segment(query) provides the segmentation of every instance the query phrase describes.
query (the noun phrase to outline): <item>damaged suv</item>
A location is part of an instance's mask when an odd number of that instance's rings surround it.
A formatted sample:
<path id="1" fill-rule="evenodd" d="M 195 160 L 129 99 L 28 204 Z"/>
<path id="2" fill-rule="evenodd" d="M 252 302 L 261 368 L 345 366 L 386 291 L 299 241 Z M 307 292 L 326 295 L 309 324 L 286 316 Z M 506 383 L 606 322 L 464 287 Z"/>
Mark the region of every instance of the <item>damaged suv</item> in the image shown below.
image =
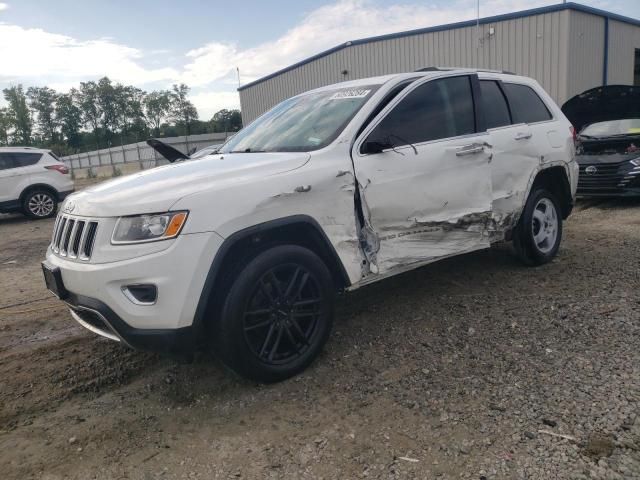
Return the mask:
<path id="1" fill-rule="evenodd" d="M 283 101 L 237 134 L 210 157 L 160 167 L 91 187 L 68 197 L 56 222 L 43 270 L 48 288 L 67 303 L 75 320 L 92 331 L 136 348 L 176 353 L 211 347 L 226 365 L 243 376 L 263 382 L 279 381 L 302 371 L 319 353 L 331 331 L 335 292 L 353 289 L 441 259 L 489 247 L 493 242 L 513 240 L 517 254 L 529 266 L 548 262 L 557 254 L 562 234 L 562 222 L 572 210 L 578 175 L 571 124 L 535 80 L 493 71 L 433 70 L 369 78 L 320 88 Z"/>

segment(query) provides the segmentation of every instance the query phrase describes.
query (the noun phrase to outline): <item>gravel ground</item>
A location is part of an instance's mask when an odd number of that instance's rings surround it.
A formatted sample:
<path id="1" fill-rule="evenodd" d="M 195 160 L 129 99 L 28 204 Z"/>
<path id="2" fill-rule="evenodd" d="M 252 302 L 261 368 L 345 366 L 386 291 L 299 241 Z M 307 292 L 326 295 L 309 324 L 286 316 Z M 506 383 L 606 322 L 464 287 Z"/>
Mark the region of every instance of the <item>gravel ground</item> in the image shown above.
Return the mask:
<path id="1" fill-rule="evenodd" d="M 506 245 L 444 261 L 371 286 L 341 298 L 333 336 L 323 354 L 305 374 L 277 385 L 263 386 L 240 380 L 204 354 L 190 364 L 133 351 L 93 335 L 74 324 L 62 305 L 44 291 L 39 266 L 53 222 L 30 222 L 18 217 L 0 217 L 0 472 L 3 479 L 301 478 L 638 479 L 640 470 L 640 202 L 582 202 L 565 227 L 565 238 L 559 257 L 549 265 L 533 269 L 521 266 Z"/>

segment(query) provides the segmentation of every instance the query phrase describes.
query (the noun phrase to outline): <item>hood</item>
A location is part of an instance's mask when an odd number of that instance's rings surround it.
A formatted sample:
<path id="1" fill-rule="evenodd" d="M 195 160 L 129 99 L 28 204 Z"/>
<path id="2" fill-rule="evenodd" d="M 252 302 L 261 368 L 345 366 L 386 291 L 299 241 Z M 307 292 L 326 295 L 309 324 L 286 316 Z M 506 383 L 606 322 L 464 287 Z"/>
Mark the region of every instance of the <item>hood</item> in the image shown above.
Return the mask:
<path id="1" fill-rule="evenodd" d="M 189 156 L 181 152 L 175 148 L 157 139 L 151 138 L 145 142 L 171 163 L 175 162 L 177 160 L 182 160 L 189 159 Z"/>
<path id="2" fill-rule="evenodd" d="M 74 202 L 73 214 L 98 217 L 119 216 L 168 211 L 181 197 L 206 190 L 212 190 L 234 184 L 261 180 L 268 176 L 274 175 L 299 168 L 309 160 L 310 156 L 307 152 L 267 152 L 263 153 L 240 153 L 217 155 L 191 161 L 174 163 L 122 177 L 90 187 L 69 196 L 65 204 Z"/>
<path id="3" fill-rule="evenodd" d="M 577 162 L 581 165 L 604 164 L 617 164 L 630 161 L 639 158 L 639 153 L 631 154 L 627 154 L 613 153 L 615 154 L 591 155 L 577 155 L 576 158 Z M 632 165 L 629 163 L 630 167 Z"/>
<path id="4" fill-rule="evenodd" d="M 623 119 L 640 118 L 640 87 L 616 85 L 593 88 L 577 95 L 566 102 L 561 109 L 565 115 L 573 125 L 577 132 L 581 132 L 588 125 L 599 122 Z"/>

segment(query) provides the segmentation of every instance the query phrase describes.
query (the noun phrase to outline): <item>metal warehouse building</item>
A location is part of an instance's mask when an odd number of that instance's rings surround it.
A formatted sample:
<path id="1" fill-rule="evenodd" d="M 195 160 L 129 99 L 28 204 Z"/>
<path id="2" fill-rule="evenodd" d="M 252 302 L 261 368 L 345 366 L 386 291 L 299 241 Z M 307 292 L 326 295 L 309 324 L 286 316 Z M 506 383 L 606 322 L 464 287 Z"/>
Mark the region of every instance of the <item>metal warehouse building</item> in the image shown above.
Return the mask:
<path id="1" fill-rule="evenodd" d="M 588 89 L 605 84 L 640 84 L 640 21 L 575 3 L 567 3 L 503 15 L 452 24 L 350 41 L 283 69 L 239 88 L 243 121 L 245 126 L 280 101 L 310 89 L 342 81 L 399 72 L 406 72 L 429 66 L 483 68 L 509 71 L 537 79 L 559 104 Z"/>

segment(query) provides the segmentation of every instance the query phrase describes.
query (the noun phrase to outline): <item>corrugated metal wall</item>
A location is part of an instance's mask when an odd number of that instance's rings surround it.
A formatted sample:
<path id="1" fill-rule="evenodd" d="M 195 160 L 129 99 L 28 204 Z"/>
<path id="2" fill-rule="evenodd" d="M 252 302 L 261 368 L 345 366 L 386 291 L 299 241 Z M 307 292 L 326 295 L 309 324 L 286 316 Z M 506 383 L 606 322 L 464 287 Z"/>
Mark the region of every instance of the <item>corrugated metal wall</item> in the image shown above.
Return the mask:
<path id="1" fill-rule="evenodd" d="M 507 70 L 537 78 L 554 98 L 558 99 L 566 97 L 566 69 L 562 68 L 568 61 L 569 10 L 480 25 L 480 35 L 483 39 L 478 46 L 475 26 L 440 31 L 353 45 L 337 51 L 240 91 L 243 120 L 245 125 L 279 102 L 294 95 L 318 87 L 342 81 L 392 73 L 409 71 L 428 66 L 487 68 Z M 493 35 L 488 34 L 492 26 L 495 30 Z M 348 75 L 341 75 L 344 70 L 348 71 Z"/>
<path id="2" fill-rule="evenodd" d="M 609 51 L 608 74 L 608 84 L 615 84 L 633 85 L 634 79 L 634 71 L 635 49 L 640 48 L 640 27 L 616 21 L 609 20 Z"/>
<path id="3" fill-rule="evenodd" d="M 605 17 L 567 9 L 558 11 L 480 25 L 482 41 L 478 47 L 476 27 L 464 27 L 352 45 L 281 74 L 240 91 L 243 120 L 245 125 L 282 100 L 311 89 L 342 81 L 392 73 L 410 71 L 427 66 L 467 67 L 506 70 L 535 78 L 559 104 L 585 90 L 602 84 L 603 73 Z M 634 48 L 640 48 L 640 27 L 610 20 L 609 83 L 633 84 Z M 488 34 L 493 26 L 494 35 Z"/>
<path id="4" fill-rule="evenodd" d="M 568 82 L 568 91 L 565 97 L 558 99 L 562 103 L 575 95 L 593 87 L 602 85 L 603 81 L 604 41 L 605 18 L 580 12 L 572 11 L 570 15 L 569 61 L 566 67 Z"/>

